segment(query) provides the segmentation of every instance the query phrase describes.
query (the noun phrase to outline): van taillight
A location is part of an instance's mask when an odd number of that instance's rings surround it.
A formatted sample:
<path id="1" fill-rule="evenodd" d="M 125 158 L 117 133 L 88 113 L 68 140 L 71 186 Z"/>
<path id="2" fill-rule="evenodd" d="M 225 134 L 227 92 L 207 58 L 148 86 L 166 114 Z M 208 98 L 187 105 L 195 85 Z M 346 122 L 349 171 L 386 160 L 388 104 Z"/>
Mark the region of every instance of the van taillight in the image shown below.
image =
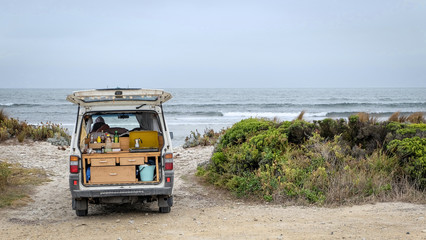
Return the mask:
<path id="1" fill-rule="evenodd" d="M 165 165 L 165 170 L 173 170 L 173 162 L 166 162 Z"/>
<path id="2" fill-rule="evenodd" d="M 168 153 L 164 155 L 165 166 L 165 170 L 173 170 L 173 155 L 172 153 Z"/>
<path id="3" fill-rule="evenodd" d="M 78 156 L 70 156 L 70 173 L 78 173 L 78 158 L 79 160 Z"/>

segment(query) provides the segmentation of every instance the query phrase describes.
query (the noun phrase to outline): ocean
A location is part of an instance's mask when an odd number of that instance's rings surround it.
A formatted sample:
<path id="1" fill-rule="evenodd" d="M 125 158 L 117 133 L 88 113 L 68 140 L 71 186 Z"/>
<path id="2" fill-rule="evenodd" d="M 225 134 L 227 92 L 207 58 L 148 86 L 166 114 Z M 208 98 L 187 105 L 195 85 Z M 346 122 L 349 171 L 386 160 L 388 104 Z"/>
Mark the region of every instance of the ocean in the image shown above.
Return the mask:
<path id="1" fill-rule="evenodd" d="M 277 118 L 282 121 L 295 119 L 301 111 L 305 111 L 304 119 L 312 121 L 327 118 L 346 118 L 351 115 L 360 112 L 366 112 L 382 120 L 386 119 L 393 113 L 399 111 L 403 114 L 408 115 L 414 112 L 426 112 L 426 88 L 415 88 L 397 89 L 393 88 L 373 89 L 243 89 L 164 89 L 173 95 L 172 99 L 163 105 L 169 130 L 174 133 L 173 145 L 178 146 L 182 145 L 186 136 L 192 131 L 198 130 L 202 134 L 207 127 L 217 130 L 228 127 L 243 119 L 252 117 L 267 118 Z M 57 123 L 68 129 L 72 130 L 76 120 L 77 107 L 66 101 L 66 96 L 78 89 L 0 89 L 0 107 L 11 117 L 33 124 L 49 122 Z"/>

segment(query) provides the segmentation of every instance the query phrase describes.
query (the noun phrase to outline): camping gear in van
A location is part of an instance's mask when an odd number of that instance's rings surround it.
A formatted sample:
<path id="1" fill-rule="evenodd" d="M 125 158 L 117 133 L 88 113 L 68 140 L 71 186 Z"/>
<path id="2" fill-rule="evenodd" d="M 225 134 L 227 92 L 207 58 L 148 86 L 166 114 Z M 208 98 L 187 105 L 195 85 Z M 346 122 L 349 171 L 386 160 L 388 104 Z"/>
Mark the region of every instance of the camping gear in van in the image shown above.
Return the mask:
<path id="1" fill-rule="evenodd" d="M 133 131 L 129 133 L 129 148 L 130 152 L 137 152 L 154 151 L 158 151 L 159 146 L 158 137 L 158 132 L 156 131 Z M 141 139 L 138 142 L 137 139 Z"/>
<path id="2" fill-rule="evenodd" d="M 86 182 L 89 182 L 91 177 L 90 168 L 89 166 L 86 171 Z"/>
<path id="3" fill-rule="evenodd" d="M 144 164 L 146 165 L 140 165 L 139 168 L 140 181 L 153 181 L 154 177 L 154 171 L 156 166 L 154 165 L 150 165 Z"/>

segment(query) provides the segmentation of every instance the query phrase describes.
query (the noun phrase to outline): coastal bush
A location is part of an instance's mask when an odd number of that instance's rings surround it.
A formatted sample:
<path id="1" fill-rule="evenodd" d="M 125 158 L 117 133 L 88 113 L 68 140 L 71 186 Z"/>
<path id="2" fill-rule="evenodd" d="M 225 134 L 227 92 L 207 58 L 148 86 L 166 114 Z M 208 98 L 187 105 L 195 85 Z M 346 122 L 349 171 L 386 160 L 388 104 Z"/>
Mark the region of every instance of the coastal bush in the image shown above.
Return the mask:
<path id="1" fill-rule="evenodd" d="M 9 139 L 10 135 L 7 129 L 7 128 L 0 126 L 0 141 L 4 141 L 8 139 Z"/>
<path id="2" fill-rule="evenodd" d="M 189 136 L 186 137 L 183 146 L 183 148 L 188 148 L 198 146 L 207 146 L 216 144 L 216 143 L 218 139 L 225 131 L 225 129 L 223 129 L 218 132 L 216 132 L 212 129 L 208 129 L 206 128 L 203 135 L 201 135 L 198 131 L 197 129 L 194 133 L 194 131 L 191 131 Z"/>
<path id="3" fill-rule="evenodd" d="M 300 144 L 302 143 L 311 136 L 315 128 L 315 125 L 311 123 L 304 121 L 296 120 L 292 122 L 292 123 L 287 129 L 286 131 L 288 136 L 288 141 L 291 143 L 296 144 Z"/>
<path id="4" fill-rule="evenodd" d="M 326 119 L 312 123 L 298 120 L 281 122 L 258 119 L 249 119 L 243 120 L 227 130 L 219 141 L 209 164 L 199 168 L 197 174 L 210 183 L 229 190 L 239 197 L 279 202 L 292 201 L 309 204 L 343 204 L 379 200 L 387 200 L 416 191 L 426 199 L 424 190 L 425 168 L 425 139 L 423 134 L 426 124 L 410 124 L 395 122 L 378 122 L 373 118 L 364 115 L 361 120 L 358 114 L 346 119 Z"/>
<path id="5" fill-rule="evenodd" d="M 8 115 L 7 114 L 4 110 L 5 109 L 0 109 L 0 122 L 2 122 L 6 119 L 8 119 Z"/>
<path id="6" fill-rule="evenodd" d="M 41 123 L 40 125 L 36 126 L 32 126 L 29 128 L 28 135 L 31 139 L 38 141 L 43 141 L 49 139 L 47 138 L 52 138 L 56 135 L 58 135 L 58 137 L 62 137 L 66 138 L 69 143 L 70 137 L 66 130 L 61 125 L 52 123 L 51 122 L 47 122 L 45 123 Z"/>
<path id="7" fill-rule="evenodd" d="M 426 186 L 426 138 L 412 137 L 414 138 L 405 138 L 402 140 L 393 140 L 389 143 L 388 148 L 396 154 L 400 160 L 400 164 L 404 171 L 408 175 L 418 184 L 420 188 L 424 189 Z"/>
<path id="8" fill-rule="evenodd" d="M 219 148 L 227 147 L 230 146 L 240 144 L 246 141 L 249 137 L 258 132 L 266 130 L 274 126 L 274 123 L 265 119 L 251 118 L 240 121 L 232 126 L 233 127 L 225 132 L 219 144 Z"/>
<path id="9" fill-rule="evenodd" d="M 38 141 L 44 141 L 51 138 L 57 134 L 67 139 L 68 143 L 71 137 L 67 132 L 67 130 L 60 125 L 49 122 L 43 123 L 37 126 L 33 125 L 28 125 L 25 121 L 23 122 L 13 118 L 9 118 L 1 109 L 0 112 L 0 141 L 4 141 L 11 138 L 17 138 L 19 142 L 23 142 L 26 138 Z"/>
<path id="10" fill-rule="evenodd" d="M 344 119 L 340 119 L 336 120 L 328 118 L 321 120 L 313 123 L 318 124 L 319 132 L 321 136 L 322 137 L 326 139 L 333 139 L 335 135 L 339 135 L 346 131 L 347 131 L 347 125 Z"/>

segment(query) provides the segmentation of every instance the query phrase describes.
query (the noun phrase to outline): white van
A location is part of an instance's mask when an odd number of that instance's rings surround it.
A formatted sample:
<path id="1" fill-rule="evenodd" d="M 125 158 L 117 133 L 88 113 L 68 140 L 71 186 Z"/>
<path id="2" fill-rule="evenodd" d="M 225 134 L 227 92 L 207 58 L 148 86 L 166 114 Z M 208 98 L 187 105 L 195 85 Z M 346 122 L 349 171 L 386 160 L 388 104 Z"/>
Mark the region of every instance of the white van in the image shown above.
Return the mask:
<path id="1" fill-rule="evenodd" d="M 68 101 L 78 105 L 77 120 L 72 134 L 70 160 L 70 171 L 69 180 L 72 197 L 72 207 L 76 212 L 77 216 L 86 216 L 88 212 L 88 203 L 133 203 L 145 201 L 158 201 L 159 211 L 163 213 L 170 212 L 173 201 L 172 191 L 174 179 L 172 146 L 171 139 L 163 114 L 162 104 L 172 98 L 171 94 L 161 90 L 135 89 L 102 89 L 96 90 L 77 91 L 67 97 Z"/>

